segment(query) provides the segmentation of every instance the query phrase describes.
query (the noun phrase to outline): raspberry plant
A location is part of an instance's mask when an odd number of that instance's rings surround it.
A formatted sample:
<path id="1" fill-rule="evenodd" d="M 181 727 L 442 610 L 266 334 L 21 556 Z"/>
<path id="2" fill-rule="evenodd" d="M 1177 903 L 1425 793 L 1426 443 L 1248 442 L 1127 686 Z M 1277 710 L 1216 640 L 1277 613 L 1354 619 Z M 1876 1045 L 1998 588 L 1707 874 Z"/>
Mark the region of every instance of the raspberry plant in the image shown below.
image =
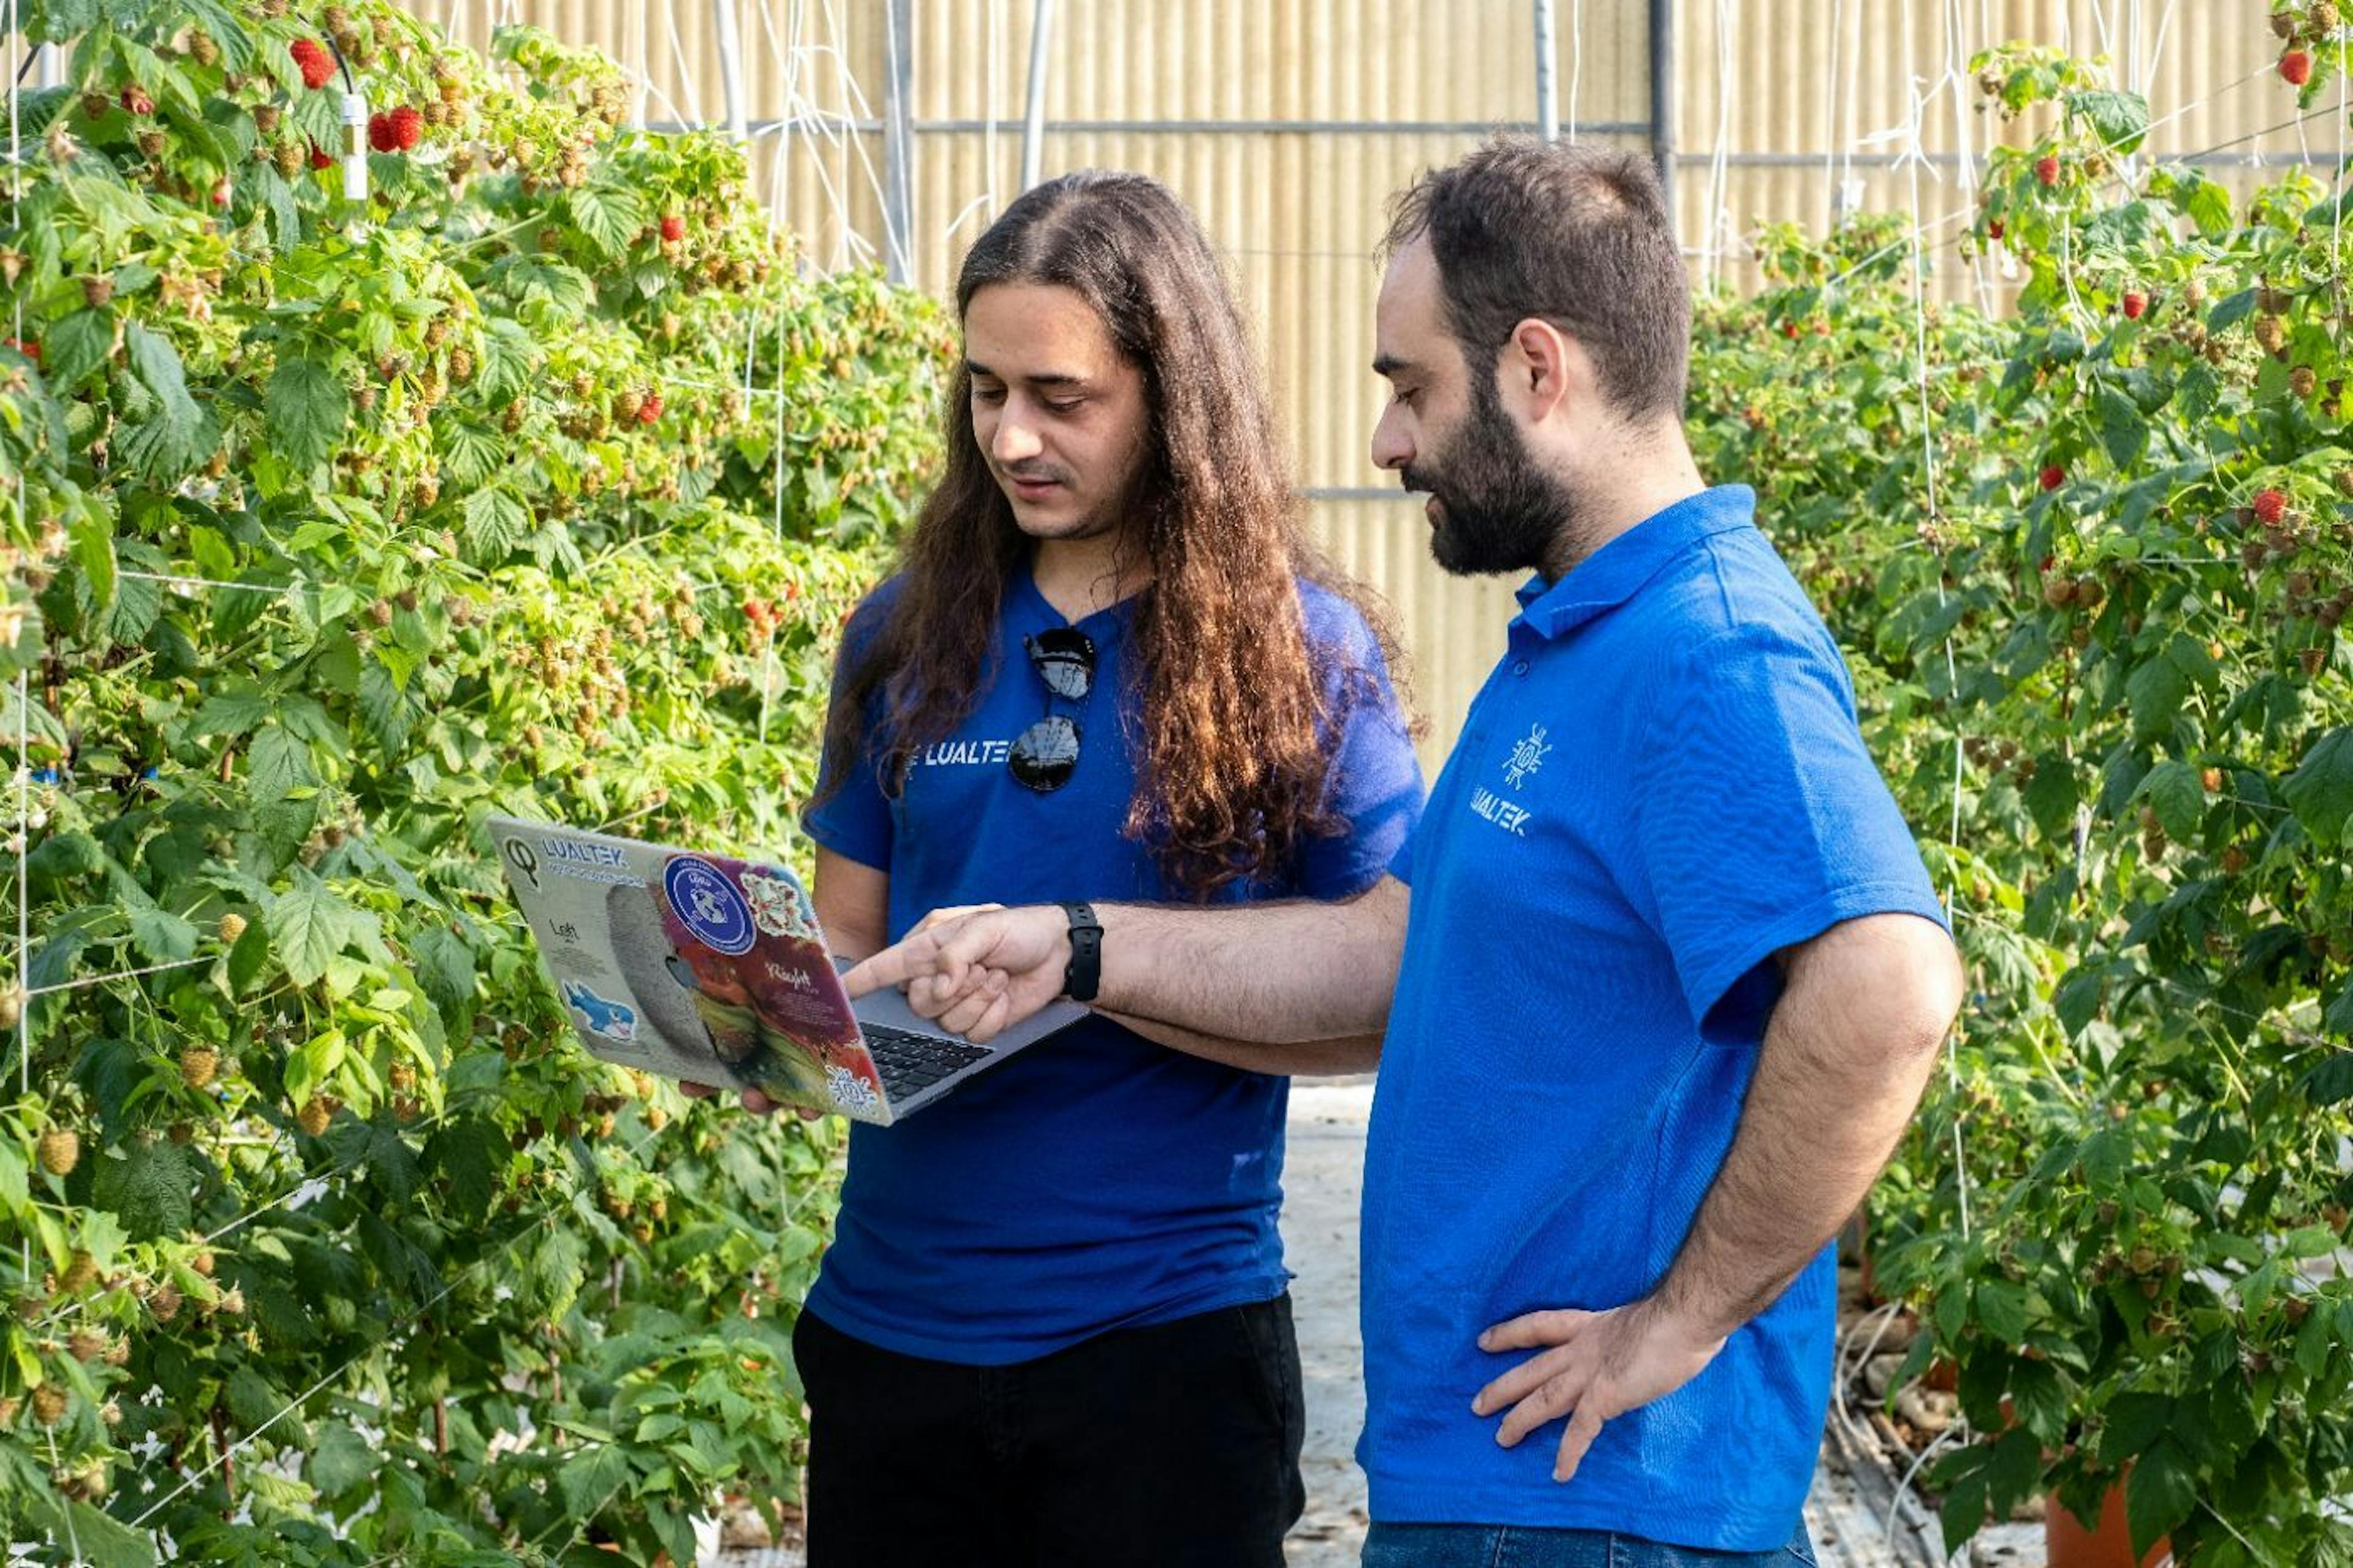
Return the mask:
<path id="1" fill-rule="evenodd" d="M 691 1559 L 690 1522 L 725 1491 L 788 1499 L 801 1431 L 783 1331 L 827 1227 L 833 1131 L 746 1119 L 588 1059 L 575 1046 L 477 828 L 494 809 L 743 849 L 796 854 L 833 638 L 927 466 L 946 333 L 937 309 L 867 274 L 816 276 L 750 202 L 741 152 L 720 136 L 630 133 L 619 71 L 524 27 L 474 58 L 388 5 L 28 0 L 27 33 L 69 46 L 73 84 L 26 96 L 22 200 L 0 209 L 1 733 L 28 735 L 0 882 L 26 910 L 30 952 L 0 986 L 9 1032 L 0 1162 L 0 1528 L 110 1564 L 170 1555 L 295 1563 L 550 1562 L 610 1544 L 636 1562 Z M 378 116 L 365 205 L 342 198 L 339 53 Z"/>
<path id="2" fill-rule="evenodd" d="M 1707 470 L 1757 479 L 1762 515 L 1846 647 L 1871 738 L 1952 898 L 1976 984 L 1957 1055 L 1872 1203 L 1877 1280 L 1920 1313 L 1913 1369 L 1947 1363 L 1974 1436 L 1931 1468 L 1951 1542 L 2041 1489 L 2088 1516 L 2120 1478 L 2137 1544 L 2168 1535 L 2183 1562 L 2244 1565 L 2341 1560 L 2347 1526 L 2323 1505 L 2353 1490 L 2353 1289 L 2345 1278 L 2353 1116 L 2353 654 L 2341 626 L 2353 603 L 2353 444 L 2346 431 L 2346 199 L 2299 172 L 2241 202 L 2196 167 L 2137 159 L 2148 110 L 2108 85 L 2099 65 L 2013 45 L 1973 63 L 1988 102 L 2026 139 L 1996 151 L 1959 258 L 2018 264 L 2014 310 L 1915 303 L 1910 221 L 1861 220 L 1820 243 L 1780 226 L 1757 236 L 1773 283 L 1760 296 L 1704 306 L 1693 426 Z M 2282 7 L 2280 35 L 2307 52 L 2306 100 L 2344 65 L 2333 9 Z"/>

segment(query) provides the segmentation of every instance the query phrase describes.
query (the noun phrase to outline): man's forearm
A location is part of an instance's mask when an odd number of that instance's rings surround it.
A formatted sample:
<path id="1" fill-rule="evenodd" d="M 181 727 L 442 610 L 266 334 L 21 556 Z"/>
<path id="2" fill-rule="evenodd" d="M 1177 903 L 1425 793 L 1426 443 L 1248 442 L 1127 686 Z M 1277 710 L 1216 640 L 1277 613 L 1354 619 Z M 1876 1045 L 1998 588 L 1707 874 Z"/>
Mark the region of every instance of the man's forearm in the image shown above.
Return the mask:
<path id="1" fill-rule="evenodd" d="M 1176 1026 L 1099 1008 L 1098 1012 L 1156 1044 L 1239 1070 L 1285 1077 L 1366 1073 L 1377 1069 L 1382 1041 L 1380 1035 L 1277 1044 L 1211 1037 Z"/>
<path id="2" fill-rule="evenodd" d="M 1107 1011 L 1167 1023 L 1201 1037 L 1284 1045 L 1379 1036 L 1386 1025 L 1403 943 L 1409 894 L 1403 884 L 1387 879 L 1355 900 L 1329 903 L 1306 901 L 1208 911 L 1139 905 L 1097 906 L 1104 931 L 1098 1005 Z"/>
<path id="3" fill-rule="evenodd" d="M 1734 1142 L 1675 1261 L 1653 1296 L 1660 1308 L 1714 1338 L 1725 1337 L 1776 1300 L 1862 1202 L 1911 1117 L 1959 999 L 1961 973 L 1948 940 L 1930 923 L 1907 915 L 1883 915 L 1844 923 L 1799 950 L 1765 1038 Z"/>

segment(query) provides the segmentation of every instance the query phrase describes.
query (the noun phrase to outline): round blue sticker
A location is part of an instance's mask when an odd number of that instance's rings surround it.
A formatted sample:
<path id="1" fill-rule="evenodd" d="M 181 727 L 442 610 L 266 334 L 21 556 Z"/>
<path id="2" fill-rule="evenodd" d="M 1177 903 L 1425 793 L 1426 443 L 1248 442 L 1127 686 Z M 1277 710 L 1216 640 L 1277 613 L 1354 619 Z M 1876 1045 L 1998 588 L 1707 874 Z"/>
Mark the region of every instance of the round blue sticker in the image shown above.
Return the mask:
<path id="1" fill-rule="evenodd" d="M 692 936 L 717 952 L 733 956 L 748 952 L 756 941 L 756 931 L 747 901 L 727 875 L 710 862 L 690 855 L 673 858 L 663 870 L 664 889 L 671 906 Z"/>

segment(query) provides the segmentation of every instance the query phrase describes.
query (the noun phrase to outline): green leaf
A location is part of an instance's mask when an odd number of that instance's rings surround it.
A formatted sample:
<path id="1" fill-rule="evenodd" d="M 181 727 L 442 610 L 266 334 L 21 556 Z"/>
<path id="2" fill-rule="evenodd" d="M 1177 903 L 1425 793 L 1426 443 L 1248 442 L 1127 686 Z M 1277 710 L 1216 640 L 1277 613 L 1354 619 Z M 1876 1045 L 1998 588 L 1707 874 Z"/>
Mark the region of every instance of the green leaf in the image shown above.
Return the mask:
<path id="1" fill-rule="evenodd" d="M 2331 1032 L 2343 1036 L 2353 1037 L 2353 979 L 2349 979 L 2327 1007 L 2323 1016 L 2323 1026 Z"/>
<path id="2" fill-rule="evenodd" d="M 85 310 L 69 313 L 50 325 L 43 337 L 43 375 L 53 395 L 63 396 L 79 389 L 82 384 L 105 363 L 112 348 L 114 321 L 110 311 Z"/>
<path id="3" fill-rule="evenodd" d="M 2097 1455 L 2104 1463 L 2115 1465 L 2138 1456 L 2164 1437 L 2175 1419 L 2175 1400 L 2166 1395 L 2145 1392 L 2126 1392 L 2115 1396 L 2105 1410 Z"/>
<path id="4" fill-rule="evenodd" d="M 95 509 L 86 509 L 70 528 L 72 556 L 88 582 L 95 606 L 103 608 L 111 603 L 117 587 L 117 567 L 111 525 L 103 513 Z"/>
<path id="5" fill-rule="evenodd" d="M 267 427 L 278 452 L 298 468 L 309 471 L 332 456 L 342 445 L 350 423 L 350 399 L 341 381 L 322 363 L 306 356 L 282 360 L 269 380 L 267 394 Z"/>
<path id="6" fill-rule="evenodd" d="M 2188 1456 L 2173 1437 L 2166 1436 L 2144 1452 L 2135 1465 L 2126 1483 L 2126 1513 L 2135 1557 L 2147 1552 L 2162 1537 L 2187 1520 L 2197 1500 L 2196 1484 Z"/>
<path id="7" fill-rule="evenodd" d="M 2137 94 L 2107 89 L 2084 89 L 2067 94 L 2064 101 L 2068 111 L 2085 120 L 2111 154 L 2128 154 L 2137 150 L 2149 127 L 2149 113 L 2147 100 Z"/>
<path id="8" fill-rule="evenodd" d="M 255 732 L 248 750 L 248 785 L 256 804 L 273 804 L 285 799 L 297 789 L 314 786 L 318 782 L 307 745 L 278 722 L 269 722 Z"/>
<path id="9" fill-rule="evenodd" d="M 250 1365 L 240 1366 L 228 1379 L 223 1394 L 230 1415 L 245 1429 L 250 1432 L 269 1423 L 282 1413 L 287 1403 L 282 1393 Z"/>
<path id="10" fill-rule="evenodd" d="M 150 1240 L 180 1236 L 190 1227 L 193 1211 L 191 1193 L 194 1179 L 180 1148 L 164 1141 L 149 1143 L 132 1142 L 121 1158 L 107 1157 L 101 1161 L 92 1184 L 92 1200 L 100 1207 L 113 1211 L 132 1240 Z"/>
<path id="11" fill-rule="evenodd" d="M 2125 693 L 2132 719 L 2135 742 L 2143 744 L 2153 742 L 2168 733 L 2180 715 L 2189 689 L 2189 677 L 2171 660 L 2161 655 L 2143 661 L 2127 679 Z"/>
<path id="12" fill-rule="evenodd" d="M 575 227 L 609 259 L 619 257 L 649 219 L 647 208 L 636 193 L 621 186 L 590 184 L 572 191 L 569 203 Z"/>
<path id="13" fill-rule="evenodd" d="M 2200 771 L 2180 761 L 2168 761 L 2155 767 L 2142 781 L 2135 795 L 2148 802 L 2168 836 L 2178 842 L 2189 842 L 2195 836 L 2208 805 Z"/>
<path id="14" fill-rule="evenodd" d="M 435 1005 L 445 1012 L 473 1002 L 476 984 L 476 965 L 472 949 L 455 933 L 435 925 L 418 931 L 409 943 L 418 976 Z"/>
<path id="15" fill-rule="evenodd" d="M 2353 1051 L 2338 1051 L 2309 1071 L 2303 1080 L 2305 1095 L 2316 1108 L 2325 1109 L 2353 1098 Z M 2353 984 L 2348 984 L 2345 996 L 2353 996 Z"/>
<path id="16" fill-rule="evenodd" d="M 571 1516 L 586 1522 L 609 1503 L 631 1475 L 631 1469 L 627 1450 L 616 1442 L 594 1446 L 566 1460 L 557 1472 L 557 1484 Z"/>
<path id="17" fill-rule="evenodd" d="M 495 1172 L 504 1151 L 504 1141 L 494 1127 L 479 1121 L 468 1121 L 444 1129 L 433 1138 L 427 1149 L 427 1163 L 448 1183 L 448 1201 L 451 1214 L 461 1221 L 472 1222 L 486 1218 L 496 1197 Z"/>
<path id="18" fill-rule="evenodd" d="M 239 935 L 228 956 L 228 981 L 233 993 L 243 993 L 263 971 L 270 950 L 270 939 L 266 922 L 249 923 Z"/>
<path id="19" fill-rule="evenodd" d="M 306 1464 L 306 1476 L 322 1499 L 333 1504 L 357 1492 L 375 1475 L 377 1460 L 368 1445 L 349 1426 L 340 1422 L 326 1422 L 318 1428 Z"/>
<path id="20" fill-rule="evenodd" d="M 2353 818 L 2353 727 L 2340 727 L 2325 735 L 2308 751 L 2295 771 L 2282 784 L 2282 793 L 2294 814 L 2318 844 L 2331 847 L 2346 840 L 2348 818 Z"/>
<path id="21" fill-rule="evenodd" d="M 73 1541 L 79 1562 L 92 1568 L 153 1568 L 158 1561 L 152 1538 L 88 1503 L 76 1500 L 65 1500 L 61 1509 L 44 1499 L 35 1510 L 36 1514 L 54 1510 L 55 1523 L 49 1527 L 54 1539 Z"/>
<path id="22" fill-rule="evenodd" d="M 2229 234 L 2232 226 L 2232 204 L 2229 190 L 2220 183 L 2191 171 L 2185 171 L 2182 182 L 2182 193 L 2178 199 L 2181 208 L 2196 226 L 2201 237 L 2209 240 L 2221 239 Z"/>
<path id="23" fill-rule="evenodd" d="M 127 399 L 126 422 L 114 450 L 145 476 L 160 480 L 175 480 L 185 476 L 217 445 L 217 427 L 187 393 L 181 358 L 167 339 L 133 322 L 124 330 L 132 380 L 143 396 Z"/>
<path id="24" fill-rule="evenodd" d="M 2100 1009 L 2102 988 L 2101 978 L 2097 973 L 2077 970 L 2067 976 L 2052 994 L 2052 1006 L 2063 1026 L 2071 1037 L 2078 1037 Z"/>
<path id="25" fill-rule="evenodd" d="M 236 680 L 216 689 L 199 708 L 187 731 L 192 739 L 211 736 L 233 737 L 243 733 L 266 718 L 270 710 L 269 701 L 259 687 L 250 681 Z"/>
<path id="26" fill-rule="evenodd" d="M 2007 1345 L 2021 1345 L 2025 1340 L 2028 1317 L 2027 1295 L 2023 1287 L 2010 1281 L 1991 1279 L 1979 1282 L 1976 1289 L 1974 1300 L 1975 1315 L 1981 1326 Z"/>
<path id="27" fill-rule="evenodd" d="M 145 638 L 161 614 L 164 584 L 150 577 L 127 575 L 131 573 L 167 573 L 170 563 L 153 547 L 136 539 L 117 539 L 118 573 L 117 588 L 111 604 L 98 618 L 96 634 L 115 644 L 135 644 Z"/>
<path id="28" fill-rule="evenodd" d="M 305 868 L 296 868 L 294 887 L 273 896 L 264 913 L 273 946 L 290 977 L 304 986 L 314 983 L 324 974 L 329 962 L 343 950 L 353 932 L 352 912 L 347 905 Z"/>
<path id="29" fill-rule="evenodd" d="M 477 560 L 494 563 L 511 552 L 530 530 L 531 519 L 522 505 L 508 491 L 497 486 L 488 486 L 475 491 L 463 505 L 467 542 Z"/>
<path id="30" fill-rule="evenodd" d="M 134 908 L 131 915 L 131 926 L 134 946 L 148 961 L 158 963 L 177 962 L 193 956 L 197 940 L 197 930 L 184 918 L 157 907 Z"/>
<path id="31" fill-rule="evenodd" d="M 2253 314 L 2258 301 L 2256 289 L 2249 287 L 2219 301 L 2209 314 L 2207 324 L 2210 333 L 2220 333 Z"/>
<path id="32" fill-rule="evenodd" d="M 2119 469 L 2129 469 L 2138 462 L 2148 442 L 2148 425 L 2131 397 L 2109 384 L 2102 384 L 2094 398 L 2103 446 L 2112 463 Z"/>
<path id="33" fill-rule="evenodd" d="M 527 388 L 542 358 L 542 353 L 529 331 L 522 323 L 501 316 L 488 322 L 483 337 L 483 361 L 477 373 L 477 382 L 491 405 L 502 405 Z"/>

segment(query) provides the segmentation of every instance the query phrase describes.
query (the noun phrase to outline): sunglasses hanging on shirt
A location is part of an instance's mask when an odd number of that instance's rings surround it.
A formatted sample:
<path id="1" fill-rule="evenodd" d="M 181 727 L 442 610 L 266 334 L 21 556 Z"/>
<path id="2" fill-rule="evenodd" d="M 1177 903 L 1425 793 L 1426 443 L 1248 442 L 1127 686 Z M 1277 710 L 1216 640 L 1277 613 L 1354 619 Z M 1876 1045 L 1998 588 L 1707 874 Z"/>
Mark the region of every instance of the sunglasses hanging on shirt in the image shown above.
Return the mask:
<path id="1" fill-rule="evenodd" d="M 1008 759 L 1009 770 L 1018 782 L 1039 794 L 1053 793 L 1069 781 L 1079 760 L 1081 734 L 1077 723 L 1071 718 L 1049 711 L 1015 739 Z M 1092 640 L 1074 627 L 1062 626 L 1023 637 L 1028 658 L 1048 691 L 1050 706 L 1055 697 L 1072 702 L 1083 701 L 1091 691 L 1097 654 Z"/>

